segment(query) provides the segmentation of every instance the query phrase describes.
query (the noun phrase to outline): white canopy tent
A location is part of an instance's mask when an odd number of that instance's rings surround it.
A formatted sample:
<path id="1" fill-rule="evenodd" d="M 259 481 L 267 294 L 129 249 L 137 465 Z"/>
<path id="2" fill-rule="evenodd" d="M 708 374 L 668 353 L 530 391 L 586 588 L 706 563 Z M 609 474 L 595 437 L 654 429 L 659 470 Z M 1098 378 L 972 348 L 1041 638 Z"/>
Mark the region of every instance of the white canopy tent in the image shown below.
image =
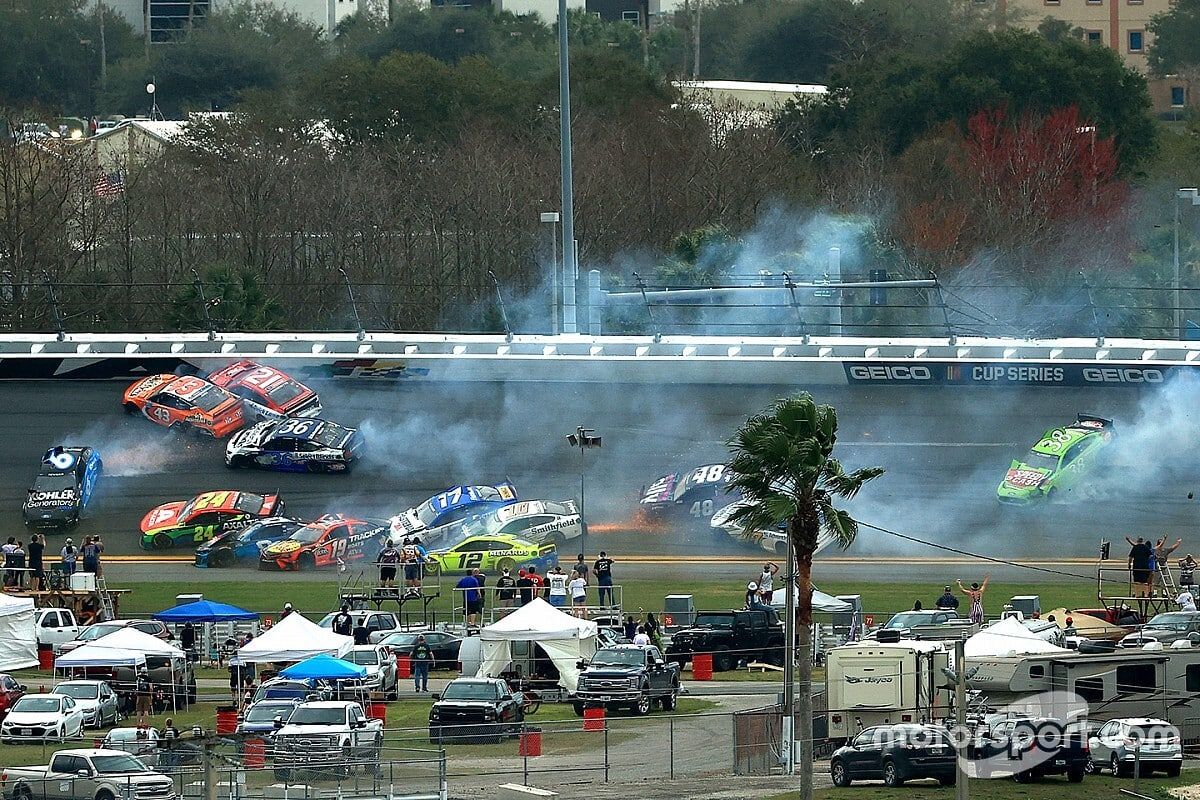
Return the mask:
<path id="1" fill-rule="evenodd" d="M 61 669 L 66 670 L 91 667 L 137 667 L 144 666 L 146 662 L 146 654 L 133 650 L 109 647 L 97 641 L 79 647 L 56 658 L 54 664 L 56 670 Z"/>
<path id="2" fill-rule="evenodd" d="M 0 671 L 21 669 L 38 665 L 36 633 L 34 623 L 34 602 L 32 598 L 19 598 L 0 593 Z"/>
<path id="3" fill-rule="evenodd" d="M 1031 631 L 1016 618 L 1005 618 L 991 624 L 966 640 L 965 645 L 965 655 L 968 659 L 1010 655 L 1020 655 L 1040 653 L 1064 653 L 1070 651 L 1047 641 Z"/>
<path id="4" fill-rule="evenodd" d="M 186 658 L 185 653 L 173 644 L 131 627 L 125 627 L 55 658 L 54 668 L 66 670 L 94 667 L 118 668 L 122 667 L 140 669 L 146 666 L 148 657 L 182 660 Z M 181 688 L 175 681 L 177 671 L 172 667 L 169 688 L 172 707 L 177 709 Z M 123 684 L 127 689 L 132 683 Z"/>
<path id="5" fill-rule="evenodd" d="M 853 605 L 822 592 L 814 587 L 812 594 L 812 611 L 817 612 L 849 612 L 853 610 Z M 786 588 L 774 589 L 771 596 L 771 606 L 781 610 L 785 607 L 786 600 Z M 798 591 L 793 599 L 793 609 L 798 602 Z"/>
<path id="6" fill-rule="evenodd" d="M 297 662 L 323 653 L 341 658 L 354 646 L 352 637 L 340 635 L 319 626 L 297 613 L 291 613 L 270 629 L 240 648 L 237 654 L 242 663 Z"/>
<path id="7" fill-rule="evenodd" d="M 477 677 L 498 677 L 505 671 L 512 660 L 512 641 L 525 641 L 534 643 L 542 649 L 554 664 L 559 673 L 561 686 L 571 692 L 576 691 L 579 675 L 578 660 L 592 657 L 596 649 L 597 623 L 566 614 L 539 597 L 480 631 L 482 654 L 481 664 L 477 672 Z"/>

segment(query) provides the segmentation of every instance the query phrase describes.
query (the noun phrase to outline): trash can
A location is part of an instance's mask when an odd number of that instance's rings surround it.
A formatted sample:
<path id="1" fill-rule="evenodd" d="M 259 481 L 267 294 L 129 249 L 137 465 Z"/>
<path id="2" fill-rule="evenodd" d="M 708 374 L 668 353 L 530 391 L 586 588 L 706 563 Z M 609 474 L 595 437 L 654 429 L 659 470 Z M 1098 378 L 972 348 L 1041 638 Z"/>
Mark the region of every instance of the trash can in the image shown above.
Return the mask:
<path id="1" fill-rule="evenodd" d="M 583 730 L 588 731 L 602 731 L 606 728 L 606 723 L 605 719 L 606 715 L 605 709 L 602 705 L 598 707 L 588 707 L 584 709 L 583 720 Z"/>
<path id="2" fill-rule="evenodd" d="M 402 654 L 397 656 L 397 677 L 403 679 L 412 677 L 412 661 L 409 655 Z"/>
<path id="3" fill-rule="evenodd" d="M 235 732 L 237 725 L 238 709 L 234 706 L 219 706 L 216 711 L 216 734 L 221 735 L 230 734 Z"/>
<path id="4" fill-rule="evenodd" d="M 244 744 L 243 765 L 246 769 L 260 769 L 264 767 L 265 763 L 265 751 L 264 740 L 260 739 L 247 739 Z"/>
<path id="5" fill-rule="evenodd" d="M 387 709 L 385 703 L 379 703 L 373 702 L 368 705 L 367 712 L 368 718 L 384 722 L 386 727 Z"/>
<path id="6" fill-rule="evenodd" d="M 711 653 L 697 653 L 693 655 L 692 664 L 692 679 L 698 681 L 709 681 L 713 679 L 713 658 Z"/>
<path id="7" fill-rule="evenodd" d="M 52 647 L 48 645 L 39 646 L 38 654 L 39 669 L 44 671 L 53 670 L 54 666 L 54 653 Z"/>
<path id="8" fill-rule="evenodd" d="M 534 727 L 529 727 L 523 729 L 519 736 L 518 745 L 518 756 L 535 757 L 542 755 L 542 733 L 540 728 Z"/>

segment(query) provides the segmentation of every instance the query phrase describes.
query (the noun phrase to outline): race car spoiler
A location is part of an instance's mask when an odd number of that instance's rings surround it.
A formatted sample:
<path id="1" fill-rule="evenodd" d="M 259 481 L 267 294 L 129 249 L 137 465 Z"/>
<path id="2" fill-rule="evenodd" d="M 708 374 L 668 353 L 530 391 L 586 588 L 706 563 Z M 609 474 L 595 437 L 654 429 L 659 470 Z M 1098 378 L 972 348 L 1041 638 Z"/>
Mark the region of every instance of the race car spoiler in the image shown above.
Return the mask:
<path id="1" fill-rule="evenodd" d="M 1097 422 L 1102 428 L 1111 429 L 1115 427 L 1113 420 L 1098 416 L 1081 413 L 1077 413 L 1076 418 L 1076 423 L 1095 423 L 1087 427 L 1094 427 Z"/>

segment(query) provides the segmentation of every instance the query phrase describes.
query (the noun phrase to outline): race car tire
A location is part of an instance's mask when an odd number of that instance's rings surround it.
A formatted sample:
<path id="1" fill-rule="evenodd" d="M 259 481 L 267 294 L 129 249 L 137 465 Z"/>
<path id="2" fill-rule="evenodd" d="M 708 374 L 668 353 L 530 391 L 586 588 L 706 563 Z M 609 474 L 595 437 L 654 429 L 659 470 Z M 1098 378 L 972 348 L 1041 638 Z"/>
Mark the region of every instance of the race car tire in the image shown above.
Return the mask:
<path id="1" fill-rule="evenodd" d="M 208 561 L 209 565 L 216 568 L 225 568 L 232 567 L 237 560 L 231 550 L 222 548 L 211 552 Z"/>
<path id="2" fill-rule="evenodd" d="M 135 404 L 130 402 L 123 403 L 123 408 L 124 412 L 128 415 L 133 415 L 139 413 L 139 409 Z"/>
<path id="3" fill-rule="evenodd" d="M 229 460 L 227 466 L 231 469 L 246 469 L 250 467 L 250 460 L 244 456 L 235 456 Z"/>
<path id="4" fill-rule="evenodd" d="M 316 565 L 315 556 L 310 553 L 303 553 L 298 558 L 296 562 L 298 571 L 307 571 L 316 569 Z"/>
<path id="5" fill-rule="evenodd" d="M 152 549 L 159 550 L 169 549 L 174 546 L 174 542 L 168 534 L 164 533 L 157 533 L 152 538 Z"/>
<path id="6" fill-rule="evenodd" d="M 306 471 L 311 474 L 326 472 L 329 472 L 325 465 L 318 462 L 311 462 L 311 461 L 306 464 Z"/>
<path id="7" fill-rule="evenodd" d="M 435 560 L 428 560 L 424 566 L 424 574 L 431 576 L 437 576 L 441 571 L 441 566 L 439 562 Z"/>
<path id="8" fill-rule="evenodd" d="M 511 572 L 515 570 L 516 566 L 515 560 L 511 558 L 503 558 L 498 562 L 497 569 L 501 574 L 506 570 Z"/>

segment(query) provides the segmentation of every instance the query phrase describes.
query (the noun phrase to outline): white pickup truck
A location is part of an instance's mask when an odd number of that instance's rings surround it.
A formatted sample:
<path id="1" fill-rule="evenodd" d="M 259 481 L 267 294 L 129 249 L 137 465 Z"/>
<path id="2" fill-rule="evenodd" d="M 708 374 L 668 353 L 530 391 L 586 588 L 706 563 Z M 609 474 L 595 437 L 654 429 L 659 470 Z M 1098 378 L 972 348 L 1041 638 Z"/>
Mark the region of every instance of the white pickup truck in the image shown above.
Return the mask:
<path id="1" fill-rule="evenodd" d="M 35 625 L 36 639 L 39 646 L 48 645 L 56 647 L 61 644 L 75 639 L 82 629 L 71 610 L 60 608 L 42 608 L 35 611 Z"/>
<path id="2" fill-rule="evenodd" d="M 37 767 L 10 767 L 0 770 L 0 794 L 6 800 L 175 800 L 176 796 L 171 778 L 148 768 L 137 758 L 124 751 L 103 749 L 74 749 L 60 751 L 54 754 L 49 765 Z"/>
<path id="3" fill-rule="evenodd" d="M 274 771 L 277 779 L 289 779 L 294 770 L 339 771 L 349 775 L 356 765 L 363 767 L 363 771 L 378 772 L 383 742 L 383 721 L 375 719 L 368 719 L 359 703 L 351 701 L 312 701 L 299 704 L 285 723 L 277 731 L 274 738 Z"/>

